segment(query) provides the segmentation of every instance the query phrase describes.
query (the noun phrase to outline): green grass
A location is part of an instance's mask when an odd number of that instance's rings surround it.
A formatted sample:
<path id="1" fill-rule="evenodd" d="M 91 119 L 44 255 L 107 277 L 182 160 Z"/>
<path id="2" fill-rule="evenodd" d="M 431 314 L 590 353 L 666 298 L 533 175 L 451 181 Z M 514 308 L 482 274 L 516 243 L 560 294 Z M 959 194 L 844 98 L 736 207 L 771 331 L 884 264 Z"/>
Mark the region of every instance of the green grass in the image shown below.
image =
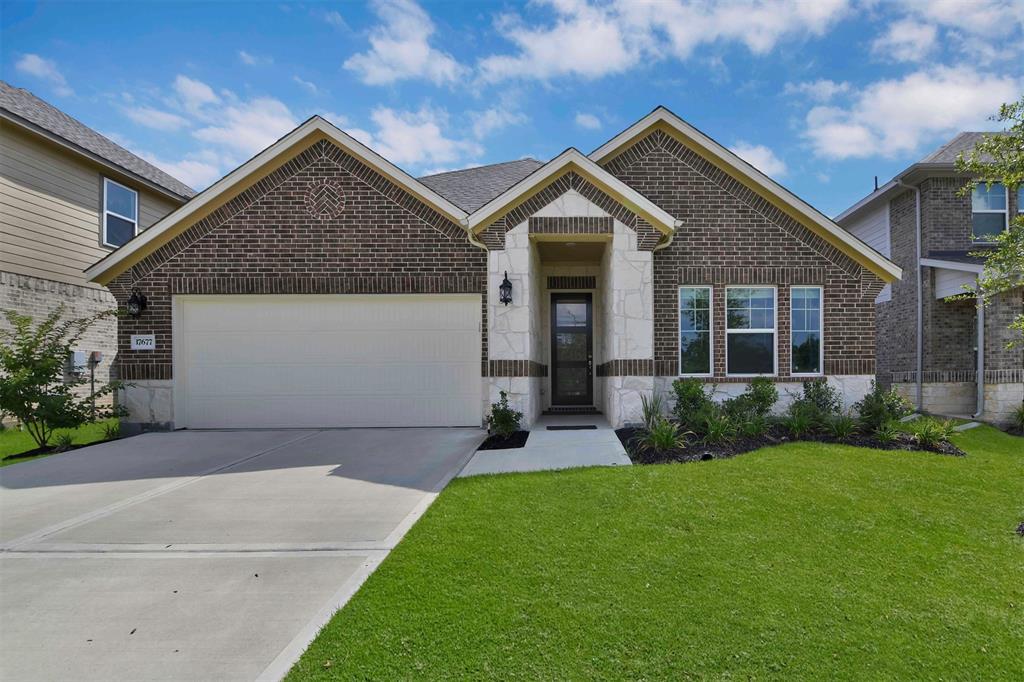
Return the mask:
<path id="1" fill-rule="evenodd" d="M 52 453 L 17 459 L 3 459 L 9 456 L 36 449 L 37 445 L 27 431 L 20 430 L 9 427 L 0 432 L 0 467 L 48 456 Z M 88 444 L 105 440 L 105 425 L 117 423 L 118 419 L 110 419 L 85 425 L 77 429 L 61 429 L 56 431 L 50 439 L 51 446 L 56 443 L 58 435 L 62 433 L 72 433 L 74 444 Z"/>
<path id="2" fill-rule="evenodd" d="M 708 463 L 625 467 L 459 479 L 453 482 L 353 599 L 327 626 L 289 674 L 289 680 L 344 679 L 687 679 L 692 678 L 901 679 L 1021 679 L 1024 674 L 1024 542 L 1013 531 L 1024 518 L 1024 440 L 982 426 L 955 437 L 968 458 L 799 443 Z"/>

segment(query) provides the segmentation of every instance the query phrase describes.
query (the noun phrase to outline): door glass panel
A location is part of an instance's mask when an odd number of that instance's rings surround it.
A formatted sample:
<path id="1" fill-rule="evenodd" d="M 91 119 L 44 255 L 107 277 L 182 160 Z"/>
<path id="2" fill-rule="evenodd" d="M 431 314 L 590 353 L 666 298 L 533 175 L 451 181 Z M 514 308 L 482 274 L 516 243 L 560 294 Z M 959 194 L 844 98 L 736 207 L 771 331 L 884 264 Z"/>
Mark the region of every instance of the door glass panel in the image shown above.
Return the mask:
<path id="1" fill-rule="evenodd" d="M 567 368 L 563 367 L 558 370 L 556 379 L 557 383 L 555 390 L 557 395 L 565 398 L 580 397 L 584 397 L 588 396 L 588 370 L 584 367 L 573 367 Z"/>
<path id="2" fill-rule="evenodd" d="M 573 333 L 556 333 L 556 357 L 559 362 L 586 361 L 588 353 L 587 333 Z"/>
<path id="3" fill-rule="evenodd" d="M 588 307 L 586 303 L 564 303 L 560 302 L 556 304 L 556 325 L 559 327 L 586 327 L 588 322 L 587 317 L 587 309 Z"/>

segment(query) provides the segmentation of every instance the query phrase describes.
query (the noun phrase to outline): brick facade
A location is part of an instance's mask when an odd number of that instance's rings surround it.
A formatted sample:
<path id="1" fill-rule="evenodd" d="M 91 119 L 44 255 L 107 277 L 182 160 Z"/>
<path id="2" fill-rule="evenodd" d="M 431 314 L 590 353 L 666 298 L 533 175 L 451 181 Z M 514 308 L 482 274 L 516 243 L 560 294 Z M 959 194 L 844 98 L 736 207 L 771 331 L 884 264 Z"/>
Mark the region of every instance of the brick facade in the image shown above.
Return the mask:
<path id="1" fill-rule="evenodd" d="M 118 362 L 124 379 L 172 379 L 171 295 L 187 293 L 473 293 L 486 294 L 487 253 L 469 243 L 464 230 L 330 142 L 320 140 L 177 236 L 111 282 L 110 289 L 122 306 L 135 286 L 148 297 L 148 308 L 139 319 L 123 319 L 118 333 Z M 156 351 L 130 351 L 130 334 L 156 333 Z M 486 359 L 486 335 L 480 357 Z"/>
<path id="2" fill-rule="evenodd" d="M 670 246 L 654 252 L 654 351 L 655 375 L 670 376 L 678 374 L 678 286 L 685 284 L 713 284 L 713 381 L 725 380 L 725 285 L 771 284 L 778 287 L 777 349 L 780 379 L 790 376 L 790 337 L 789 286 L 797 284 L 823 285 L 825 374 L 874 374 L 874 300 L 883 285 L 881 280 L 754 192 L 664 132 L 655 130 L 606 163 L 605 168 L 682 222 Z"/>

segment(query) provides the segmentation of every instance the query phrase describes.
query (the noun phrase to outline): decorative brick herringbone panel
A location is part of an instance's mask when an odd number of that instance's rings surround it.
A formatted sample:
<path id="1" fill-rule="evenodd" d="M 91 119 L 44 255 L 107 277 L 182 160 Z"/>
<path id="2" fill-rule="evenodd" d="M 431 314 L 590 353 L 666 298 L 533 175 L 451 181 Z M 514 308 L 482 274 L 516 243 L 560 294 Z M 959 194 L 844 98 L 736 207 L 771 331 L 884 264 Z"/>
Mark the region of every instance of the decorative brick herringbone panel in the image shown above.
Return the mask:
<path id="1" fill-rule="evenodd" d="M 119 326 L 119 365 L 124 379 L 171 379 L 172 344 L 171 325 L 171 296 L 175 294 L 208 294 L 321 293 L 325 294 L 466 293 L 485 294 L 487 254 L 468 242 L 466 231 L 328 141 L 316 142 L 266 177 L 190 227 L 113 282 L 109 287 L 122 307 L 134 285 L 148 297 L 148 308 L 139 319 L 123 318 Z M 129 350 L 129 336 L 134 333 L 156 333 L 157 350 L 145 352 Z M 487 360 L 485 334 L 480 357 Z M 483 325 L 486 329 L 486 306 L 482 300 Z"/>
<path id="2" fill-rule="evenodd" d="M 778 286 L 777 345 L 780 380 L 790 376 L 790 334 L 789 287 L 802 284 L 818 284 L 824 286 L 824 319 L 825 371 L 832 373 L 874 373 L 874 298 L 882 282 L 826 241 L 707 160 L 664 133 L 656 129 L 604 164 L 606 169 L 682 222 L 669 246 L 654 252 L 654 363 L 659 377 L 678 373 L 678 287 L 682 284 L 713 284 L 713 319 L 714 381 L 725 381 L 725 286 L 761 284 Z"/>
<path id="3" fill-rule="evenodd" d="M 581 216 L 579 217 L 530 217 L 528 227 L 529 233 L 540 234 L 613 234 L 614 219 L 610 217 L 595 217 Z"/>

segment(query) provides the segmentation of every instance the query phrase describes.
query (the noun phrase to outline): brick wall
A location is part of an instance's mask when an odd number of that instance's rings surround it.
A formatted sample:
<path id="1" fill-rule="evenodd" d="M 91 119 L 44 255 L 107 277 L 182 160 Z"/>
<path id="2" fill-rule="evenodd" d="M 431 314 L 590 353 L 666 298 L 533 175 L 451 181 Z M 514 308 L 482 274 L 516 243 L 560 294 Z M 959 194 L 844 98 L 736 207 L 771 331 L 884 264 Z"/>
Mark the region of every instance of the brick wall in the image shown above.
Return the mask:
<path id="1" fill-rule="evenodd" d="M 118 358 L 125 379 L 172 379 L 171 294 L 185 293 L 485 293 L 487 253 L 469 243 L 463 230 L 330 142 L 316 142 L 255 185 L 179 235 L 111 283 L 110 289 L 122 306 L 135 285 L 148 297 L 148 308 L 138 320 L 126 319 L 120 324 Z M 156 333 L 157 351 L 129 351 L 129 336 L 140 333 Z"/>
<path id="2" fill-rule="evenodd" d="M 608 170 L 683 222 L 670 246 L 654 253 L 655 374 L 672 376 L 678 372 L 678 286 L 682 284 L 714 284 L 714 370 L 717 381 L 725 375 L 725 284 L 767 284 L 778 285 L 778 353 L 780 378 L 790 375 L 789 292 L 790 284 L 819 284 L 824 286 L 825 371 L 830 374 L 874 374 L 874 300 L 882 286 L 882 281 L 725 173 L 663 132 L 656 130 L 605 164 Z"/>

